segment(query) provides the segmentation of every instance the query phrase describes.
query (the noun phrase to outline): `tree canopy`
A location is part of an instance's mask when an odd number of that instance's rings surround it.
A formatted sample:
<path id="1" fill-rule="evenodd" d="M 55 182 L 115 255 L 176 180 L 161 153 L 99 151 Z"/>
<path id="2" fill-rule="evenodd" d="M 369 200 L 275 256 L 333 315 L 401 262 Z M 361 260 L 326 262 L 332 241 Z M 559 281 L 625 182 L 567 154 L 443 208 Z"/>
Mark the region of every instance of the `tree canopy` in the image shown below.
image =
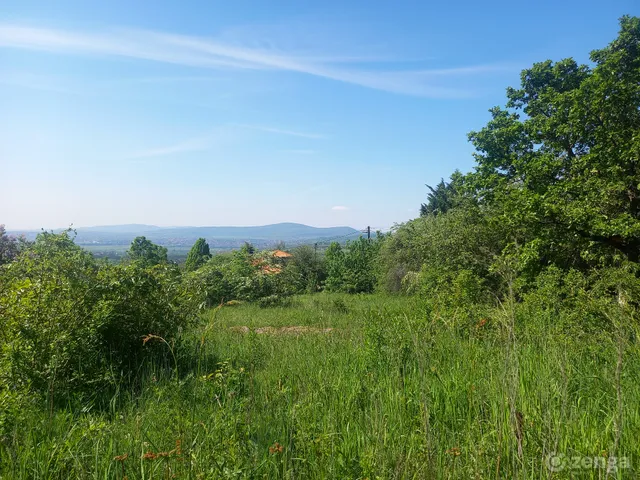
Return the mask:
<path id="1" fill-rule="evenodd" d="M 461 173 L 457 171 L 452 175 L 451 181 L 447 183 L 442 178 L 435 188 L 429 185 L 426 185 L 429 191 L 427 198 L 427 203 L 423 203 L 420 208 L 420 216 L 425 216 L 443 214 L 447 212 L 455 206 L 457 195 L 457 187 L 462 177 Z"/>
<path id="2" fill-rule="evenodd" d="M 127 253 L 130 259 L 136 262 L 139 262 L 146 266 L 152 266 L 167 262 L 167 248 L 154 244 L 144 236 L 139 236 L 134 239 Z"/>
<path id="3" fill-rule="evenodd" d="M 620 19 L 620 36 L 605 48 L 593 51 L 590 56 L 593 66 L 580 65 L 570 58 L 555 63 L 549 60 L 535 64 L 521 73 L 521 88 L 508 88 L 506 107 L 491 109 L 491 119 L 483 129 L 468 134 L 475 148 L 477 165 L 474 172 L 464 179 L 477 201 L 498 209 L 501 220 L 511 227 L 511 241 L 546 254 L 549 260 L 571 259 L 574 263 L 607 261 L 620 254 L 635 262 L 639 260 L 640 238 L 640 18 L 626 16 Z"/>
<path id="4" fill-rule="evenodd" d="M 205 263 L 210 257 L 210 249 L 208 244 L 204 238 L 199 238 L 195 243 L 189 252 L 186 260 L 185 267 L 186 271 L 192 271 L 197 269 Z"/>

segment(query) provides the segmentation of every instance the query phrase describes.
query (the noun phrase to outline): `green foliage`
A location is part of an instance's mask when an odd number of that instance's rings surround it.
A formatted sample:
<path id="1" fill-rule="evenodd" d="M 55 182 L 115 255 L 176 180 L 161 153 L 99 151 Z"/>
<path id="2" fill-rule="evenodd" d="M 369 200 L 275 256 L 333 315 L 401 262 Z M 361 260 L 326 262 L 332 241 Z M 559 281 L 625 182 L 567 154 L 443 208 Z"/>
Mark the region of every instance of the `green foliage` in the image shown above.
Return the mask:
<path id="1" fill-rule="evenodd" d="M 306 245 L 302 245 L 292 250 L 292 258 L 286 260 L 282 274 L 284 283 L 287 283 L 292 293 L 310 293 L 317 292 L 326 277 L 324 258 L 319 256 L 316 248 Z"/>
<path id="2" fill-rule="evenodd" d="M 252 255 L 257 252 L 256 251 L 255 247 L 249 242 L 245 242 L 241 249 L 241 253 L 245 255 Z"/>
<path id="3" fill-rule="evenodd" d="M 377 261 L 380 273 L 379 278 L 380 285 L 387 291 L 396 292 L 401 290 L 404 277 L 411 272 L 419 272 L 425 264 L 430 268 L 452 272 L 467 270 L 481 278 L 486 278 L 492 285 L 495 281 L 490 274 L 489 269 L 496 256 L 500 255 L 507 242 L 502 224 L 477 206 L 467 205 L 436 216 L 432 215 L 416 219 L 396 227 L 392 235 L 382 243 Z"/>
<path id="4" fill-rule="evenodd" d="M 185 264 L 185 271 L 192 271 L 196 270 L 205 263 L 211 257 L 210 252 L 209 246 L 204 238 L 199 238 L 195 243 L 189 252 Z"/>
<path id="5" fill-rule="evenodd" d="M 286 307 L 290 306 L 292 303 L 291 297 L 284 297 L 280 295 L 274 294 L 263 297 L 258 300 L 258 304 L 260 308 Z"/>
<path id="6" fill-rule="evenodd" d="M 361 236 L 358 240 L 347 242 L 344 250 L 336 241 L 330 245 L 325 254 L 327 269 L 326 287 L 329 291 L 355 293 L 372 292 L 376 284 L 376 257 L 382 241 L 378 240 L 371 242 Z"/>
<path id="7" fill-rule="evenodd" d="M 264 297 L 275 295 L 285 296 L 294 293 L 299 286 L 297 277 L 294 270 L 288 274 L 281 270 L 281 266 L 275 262 L 268 252 L 258 253 L 248 253 L 252 250 L 242 247 L 240 250 L 227 254 L 213 256 L 209 261 L 195 271 L 185 272 L 182 276 L 182 283 L 181 290 L 183 299 L 190 308 L 203 309 L 231 300 L 256 301 Z"/>
<path id="8" fill-rule="evenodd" d="M 457 170 L 452 176 L 451 182 L 447 183 L 442 178 L 435 188 L 426 185 L 430 192 L 428 195 L 427 204 L 423 203 L 420 208 L 420 215 L 423 216 L 443 214 L 455 207 L 458 202 L 459 193 L 458 189 L 462 179 L 462 174 Z"/>
<path id="9" fill-rule="evenodd" d="M 181 290 L 185 303 L 194 309 L 199 310 L 218 305 L 224 301 L 234 299 L 234 288 L 231 279 L 224 274 L 228 269 L 227 265 L 219 261 L 225 257 L 221 255 L 212 257 L 210 261 L 195 271 L 189 272 L 185 272 L 182 276 L 182 281 Z"/>
<path id="10" fill-rule="evenodd" d="M 62 408 L 50 411 L 46 403 L 23 403 L 18 419 L 0 442 L 0 476 L 10 478 L 220 478 L 546 478 L 607 477 L 604 467 L 550 473 L 546 460 L 553 452 L 592 458 L 602 455 L 631 458 L 632 469 L 619 469 L 615 478 L 635 478 L 638 447 L 640 384 L 636 381 L 640 360 L 635 338 L 627 337 L 619 381 L 624 428 L 617 434 L 618 405 L 616 384 L 617 346 L 604 335 L 564 334 L 537 305 L 563 276 L 550 271 L 542 292 L 519 303 L 518 322 L 528 313 L 538 313 L 517 325 L 519 338 L 514 344 L 503 324 L 504 307 L 489 308 L 485 321 L 463 332 L 425 314 L 424 304 L 405 297 L 334 294 L 300 296 L 287 308 L 263 308 L 251 303 L 208 311 L 201 325 L 186 335 L 176 353 L 181 375 L 179 382 L 161 362 L 149 363 L 141 372 L 139 390 L 122 389 L 112 398 L 112 410 Z M 606 290 L 622 279 L 625 286 L 630 279 L 623 268 L 592 280 Z M 618 307 L 593 297 L 580 300 L 605 323 L 607 309 Z M 518 387 L 514 405 L 521 430 L 521 452 L 509 411 L 514 383 Z M 582 279 L 568 279 L 562 297 L 580 294 Z M 288 326 L 315 327 L 317 331 L 294 330 L 295 335 L 279 329 Z M 514 364 L 520 376 L 511 378 Z"/>
<path id="11" fill-rule="evenodd" d="M 112 382 L 115 376 L 128 375 L 136 369 L 144 355 L 142 336 L 151 333 L 171 337 L 185 324 L 186 314 L 174 301 L 177 295 L 175 270 L 166 265 L 146 268 L 139 263 L 123 266 L 96 262 L 90 254 L 74 244 L 69 232 L 54 234 L 44 232 L 10 264 L 4 269 L 0 300 L 2 348 L 1 356 L 3 384 L 10 388 L 31 390 L 49 396 L 52 401 L 63 401 L 70 393 L 92 395 Z"/>
<path id="12" fill-rule="evenodd" d="M 147 267 L 161 264 L 167 262 L 167 248 L 155 244 L 142 235 L 134 239 L 127 253 L 129 257 L 132 261 L 140 263 L 142 266 Z"/>
<path id="13" fill-rule="evenodd" d="M 466 175 L 454 172 L 450 183 L 440 182 L 431 192 L 421 211 L 422 218 L 400 225 L 381 249 L 379 284 L 388 291 L 418 292 L 420 281 L 416 276 L 423 268 L 454 276 L 459 272 L 468 271 L 484 281 L 499 297 L 506 292 L 504 283 L 492 265 L 507 257 L 513 259 L 517 283 L 524 288 L 535 286 L 537 276 L 552 264 L 564 271 L 587 272 L 593 268 L 618 266 L 626 258 L 637 264 L 640 257 L 640 142 L 640 18 L 622 17 L 619 37 L 606 48 L 592 52 L 593 68 L 577 64 L 573 59 L 537 63 L 522 72 L 520 89 L 507 89 L 507 108 L 493 108 L 488 125 L 468 137 L 475 147 L 477 165 L 474 172 Z"/>
<path id="14" fill-rule="evenodd" d="M 506 109 L 491 109 L 492 119 L 481 131 L 471 133 L 469 137 L 476 148 L 477 170 L 466 179 L 477 198 L 503 212 L 502 217 L 512 236 L 521 246 L 536 242 L 535 251 L 544 252 L 544 264 L 554 263 L 564 268 L 610 263 L 622 254 L 637 263 L 640 250 L 640 138 L 637 133 L 640 129 L 640 18 L 622 17 L 619 37 L 607 47 L 590 53 L 594 68 L 578 64 L 572 59 L 541 62 L 522 72 L 520 89 L 508 89 Z"/>
<path id="15" fill-rule="evenodd" d="M 463 331 L 467 331 L 472 328 L 487 315 L 488 310 L 494 306 L 495 302 L 490 290 L 482 279 L 471 271 L 462 269 L 455 271 L 440 267 L 430 267 L 425 264 L 418 277 L 418 290 L 426 305 L 427 310 L 435 321 Z"/>

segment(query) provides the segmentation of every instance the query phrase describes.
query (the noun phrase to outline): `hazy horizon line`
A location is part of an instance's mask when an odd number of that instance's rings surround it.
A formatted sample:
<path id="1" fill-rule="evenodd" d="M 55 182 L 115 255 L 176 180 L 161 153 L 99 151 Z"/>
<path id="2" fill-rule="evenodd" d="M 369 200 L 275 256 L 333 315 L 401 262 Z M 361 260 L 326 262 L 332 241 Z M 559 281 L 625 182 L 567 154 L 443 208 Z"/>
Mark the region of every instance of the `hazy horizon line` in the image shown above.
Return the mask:
<path id="1" fill-rule="evenodd" d="M 232 225 L 160 225 L 140 223 L 126 223 L 91 225 L 78 226 L 72 225 L 65 227 L 51 227 L 47 228 L 43 227 L 13 227 L 9 228 L 6 224 L 0 224 L 5 226 L 6 232 L 30 232 L 39 231 L 88 229 L 120 227 L 130 227 L 134 226 L 164 229 L 181 228 L 246 228 L 267 227 L 281 225 L 296 225 L 322 229 L 323 228 L 351 228 L 355 230 L 360 230 L 349 225 L 340 225 L 322 226 L 310 225 L 305 223 L 285 221 L 281 222 L 262 224 Z"/>

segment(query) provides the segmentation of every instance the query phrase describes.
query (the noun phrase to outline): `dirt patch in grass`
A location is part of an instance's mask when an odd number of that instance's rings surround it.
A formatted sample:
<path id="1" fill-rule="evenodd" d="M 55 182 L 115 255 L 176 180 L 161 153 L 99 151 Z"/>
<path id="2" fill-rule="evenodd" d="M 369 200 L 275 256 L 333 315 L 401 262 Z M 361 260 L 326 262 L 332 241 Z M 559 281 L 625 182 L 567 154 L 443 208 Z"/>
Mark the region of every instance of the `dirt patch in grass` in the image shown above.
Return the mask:
<path id="1" fill-rule="evenodd" d="M 232 331 L 245 334 L 249 333 L 252 331 L 257 334 L 276 335 L 299 335 L 312 333 L 321 334 L 327 334 L 333 332 L 335 328 L 321 328 L 306 326 L 294 326 L 276 327 L 268 326 L 251 329 L 247 326 L 236 326 L 228 328 Z"/>

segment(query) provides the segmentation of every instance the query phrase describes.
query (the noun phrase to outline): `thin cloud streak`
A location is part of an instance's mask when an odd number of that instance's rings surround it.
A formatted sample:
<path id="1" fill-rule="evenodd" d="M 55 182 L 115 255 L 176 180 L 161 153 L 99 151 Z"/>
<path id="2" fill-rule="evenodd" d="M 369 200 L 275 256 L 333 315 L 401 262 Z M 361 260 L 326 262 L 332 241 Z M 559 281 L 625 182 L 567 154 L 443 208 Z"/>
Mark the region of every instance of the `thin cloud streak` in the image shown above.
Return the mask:
<path id="1" fill-rule="evenodd" d="M 198 82 L 211 83 L 223 80 L 229 80 L 225 77 L 203 76 L 158 76 L 154 77 L 133 77 L 107 81 L 102 83 L 102 85 L 109 86 L 113 86 L 131 84 L 152 84 L 175 83 L 194 83 Z"/>
<path id="2" fill-rule="evenodd" d="M 233 125 L 242 128 L 256 130 L 265 132 L 291 136 L 307 138 L 312 139 L 323 139 L 327 137 L 323 134 L 313 133 L 300 132 L 284 129 L 257 125 L 239 124 Z"/>
<path id="3" fill-rule="evenodd" d="M 353 68 L 357 61 L 349 62 L 347 58 L 334 61 L 333 66 L 325 61 L 319 61 L 318 56 L 302 57 L 276 51 L 228 44 L 211 39 L 142 30 L 114 30 L 103 33 L 77 33 L 60 30 L 7 24 L 0 24 L 0 47 L 16 48 L 57 53 L 115 56 L 135 58 L 201 68 L 290 71 L 325 78 L 369 88 L 408 95 L 439 98 L 469 96 L 474 92 L 461 88 L 444 87 L 432 83 L 434 78 L 468 76 L 494 73 L 514 68 L 502 65 L 481 65 L 444 69 L 403 71 L 385 70 L 369 71 Z"/>
<path id="4" fill-rule="evenodd" d="M 313 139 L 320 139 L 325 137 L 319 134 L 298 132 L 268 127 L 237 124 L 232 124 L 228 125 L 222 125 L 214 128 L 210 134 L 197 137 L 193 137 L 182 142 L 140 150 L 124 156 L 124 159 L 130 160 L 169 156 L 182 153 L 204 151 L 210 150 L 222 142 L 232 142 L 238 139 L 238 127 L 248 130 L 264 131 L 270 133 L 308 138 Z M 316 152 L 313 150 L 298 149 L 300 150 L 284 150 L 286 152 L 303 155 L 311 155 Z"/>
<path id="5" fill-rule="evenodd" d="M 202 138 L 195 138 L 177 144 L 142 150 L 126 156 L 125 159 L 143 159 L 147 158 L 167 156 L 179 153 L 202 151 L 208 150 L 210 146 L 208 139 Z"/>

